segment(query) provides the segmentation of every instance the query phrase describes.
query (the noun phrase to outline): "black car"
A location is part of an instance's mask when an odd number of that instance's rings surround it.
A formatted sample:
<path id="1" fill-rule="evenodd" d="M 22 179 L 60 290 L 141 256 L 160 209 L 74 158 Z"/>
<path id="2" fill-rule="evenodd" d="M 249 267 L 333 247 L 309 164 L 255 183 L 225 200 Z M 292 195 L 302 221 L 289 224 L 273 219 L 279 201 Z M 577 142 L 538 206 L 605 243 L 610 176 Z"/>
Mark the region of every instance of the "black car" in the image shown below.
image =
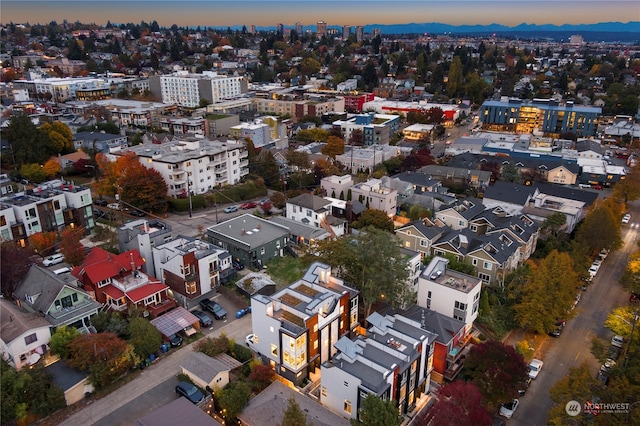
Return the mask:
<path id="1" fill-rule="evenodd" d="M 173 334 L 173 335 L 169 337 L 169 341 L 171 345 L 171 346 L 176 347 L 180 346 L 182 344 L 183 340 L 183 338 L 177 334 Z"/>
<path id="2" fill-rule="evenodd" d="M 133 209 L 135 210 L 130 211 L 129 214 L 136 217 L 143 217 L 147 215 L 143 212 L 138 210 Z"/>
<path id="3" fill-rule="evenodd" d="M 198 318 L 201 326 L 208 327 L 212 325 L 212 321 L 210 317 L 205 313 L 199 310 L 195 310 L 191 312 L 193 313 L 192 314 Z"/>
<path id="4" fill-rule="evenodd" d="M 226 312 L 219 304 L 208 299 L 205 299 L 200 302 L 201 307 L 206 310 L 212 313 L 216 320 L 226 319 Z"/>
<path id="5" fill-rule="evenodd" d="M 245 268 L 244 264 L 238 261 L 233 261 L 232 264 L 233 268 L 237 270 L 241 270 Z"/>
<path id="6" fill-rule="evenodd" d="M 563 329 L 561 328 L 556 328 L 548 333 L 550 336 L 555 337 L 559 337 L 562 333 Z"/>
<path id="7" fill-rule="evenodd" d="M 197 387 L 192 384 L 188 382 L 180 382 L 175 389 L 177 395 L 187 398 L 190 401 L 195 404 L 199 404 L 204 398 L 203 394 Z"/>
<path id="8" fill-rule="evenodd" d="M 107 206 L 108 202 L 106 200 L 100 199 L 98 199 L 93 201 L 94 204 L 100 206 Z"/>

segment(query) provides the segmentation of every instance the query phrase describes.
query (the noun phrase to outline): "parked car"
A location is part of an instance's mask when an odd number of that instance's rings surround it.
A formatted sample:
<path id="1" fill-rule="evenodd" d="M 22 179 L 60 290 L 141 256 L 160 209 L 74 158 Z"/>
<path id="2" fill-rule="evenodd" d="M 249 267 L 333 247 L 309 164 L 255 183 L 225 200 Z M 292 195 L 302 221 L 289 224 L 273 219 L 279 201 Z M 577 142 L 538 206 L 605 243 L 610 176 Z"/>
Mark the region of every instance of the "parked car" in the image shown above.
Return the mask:
<path id="1" fill-rule="evenodd" d="M 599 256 L 603 258 L 603 259 L 607 257 L 609 253 L 609 250 L 603 248 L 599 253 Z"/>
<path id="2" fill-rule="evenodd" d="M 535 380 L 539 374 L 543 366 L 543 361 L 534 358 L 529 364 L 529 372 L 528 374 L 530 378 Z"/>
<path id="3" fill-rule="evenodd" d="M 599 269 L 599 266 L 595 265 L 592 264 L 588 270 L 588 272 L 592 278 L 596 276 Z"/>
<path id="4" fill-rule="evenodd" d="M 611 341 L 611 345 L 619 348 L 623 348 L 622 347 L 624 343 L 624 337 L 619 335 L 615 335 L 612 339 Z"/>
<path id="5" fill-rule="evenodd" d="M 553 337 L 559 337 L 562 333 L 563 329 L 561 328 L 555 328 L 555 329 L 549 332 L 548 334 Z"/>
<path id="6" fill-rule="evenodd" d="M 204 397 L 203 393 L 194 385 L 188 382 L 179 382 L 175 389 L 177 395 L 187 398 L 190 401 L 195 404 L 198 404 L 203 401 Z"/>
<path id="7" fill-rule="evenodd" d="M 255 202 L 248 202 L 242 204 L 241 207 L 244 210 L 254 208 L 258 206 L 259 205 Z"/>
<path id="8" fill-rule="evenodd" d="M 244 264 L 242 262 L 235 260 L 232 263 L 233 268 L 234 268 L 237 270 L 241 270 L 245 268 Z"/>
<path id="9" fill-rule="evenodd" d="M 201 326 L 208 327 L 212 325 L 212 321 L 210 317 L 204 312 L 199 310 L 195 310 L 191 312 L 193 313 L 192 314 L 198 318 Z"/>
<path id="10" fill-rule="evenodd" d="M 110 203 L 106 206 L 109 208 L 115 210 L 122 210 L 122 209 L 119 203 Z"/>
<path id="11" fill-rule="evenodd" d="M 609 348 L 608 355 L 607 355 L 609 359 L 616 360 L 618 360 L 621 352 L 620 348 L 616 346 L 610 346 Z"/>
<path id="12" fill-rule="evenodd" d="M 107 206 L 107 201 L 102 199 L 98 199 L 93 201 L 94 204 L 100 206 Z"/>
<path id="13" fill-rule="evenodd" d="M 171 346 L 176 347 L 181 346 L 183 339 L 180 335 L 176 334 L 174 334 L 169 337 L 169 341 Z"/>
<path id="14" fill-rule="evenodd" d="M 58 264 L 63 262 L 64 261 L 64 257 L 62 254 L 58 253 L 44 259 L 43 261 L 43 265 L 46 266 L 50 266 Z"/>
<path id="15" fill-rule="evenodd" d="M 531 383 L 532 378 L 527 378 L 527 380 L 525 382 L 525 386 L 521 389 L 518 390 L 518 394 L 521 396 L 524 396 Z"/>
<path id="16" fill-rule="evenodd" d="M 519 399 L 515 399 L 509 403 L 505 403 L 501 404 L 500 411 L 500 415 L 504 416 L 504 417 L 509 419 L 512 417 L 516 410 L 519 404 Z"/>
<path id="17" fill-rule="evenodd" d="M 145 214 L 144 212 L 134 209 L 128 213 L 131 215 L 137 217 L 142 217 L 146 216 L 146 212 Z"/>
<path id="18" fill-rule="evenodd" d="M 625 224 L 629 223 L 631 218 L 631 215 L 627 213 L 623 216 L 622 223 Z"/>
<path id="19" fill-rule="evenodd" d="M 227 314 L 226 312 L 219 304 L 208 299 L 205 299 L 200 302 L 201 307 L 206 310 L 212 313 L 217 321 L 218 320 L 225 319 Z"/>
<path id="20" fill-rule="evenodd" d="M 266 203 L 271 202 L 270 198 L 266 198 L 262 200 L 259 203 L 260 207 L 261 206 Z"/>
<path id="21" fill-rule="evenodd" d="M 224 212 L 227 213 L 233 213 L 238 211 L 238 206 L 236 205 L 232 205 L 234 206 L 229 206 L 224 209 Z"/>
<path id="22" fill-rule="evenodd" d="M 616 361 L 612 360 L 614 359 L 607 358 L 609 359 L 606 359 L 602 366 L 600 370 L 604 372 L 608 372 L 611 369 L 617 365 Z"/>
<path id="23" fill-rule="evenodd" d="M 255 336 L 254 334 L 250 334 L 246 336 L 245 341 L 245 342 L 250 349 L 255 350 Z"/>

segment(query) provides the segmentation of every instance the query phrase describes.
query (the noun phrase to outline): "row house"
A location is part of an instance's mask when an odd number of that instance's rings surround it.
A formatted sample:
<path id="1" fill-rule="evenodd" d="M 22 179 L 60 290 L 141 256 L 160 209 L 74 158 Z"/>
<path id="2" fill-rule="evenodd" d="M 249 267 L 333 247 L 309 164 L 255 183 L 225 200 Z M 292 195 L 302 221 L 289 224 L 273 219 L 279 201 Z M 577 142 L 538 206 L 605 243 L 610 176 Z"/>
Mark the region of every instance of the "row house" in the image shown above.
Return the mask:
<path id="1" fill-rule="evenodd" d="M 26 312 L 39 314 L 48 322 L 52 330 L 58 327 L 65 326 L 73 327 L 84 333 L 88 333 L 91 325 L 90 318 L 97 314 L 101 307 L 100 303 L 96 302 L 89 293 L 80 288 L 76 278 L 68 273 L 56 274 L 51 271 L 37 265 L 32 265 L 24 278 L 17 286 L 13 294 L 17 304 Z"/>
<path id="2" fill-rule="evenodd" d="M 339 351 L 332 359 L 322 364 L 321 375 L 320 402 L 325 406 L 349 419 L 358 420 L 363 400 L 370 395 L 378 397 L 385 401 L 394 401 L 400 415 L 404 415 L 412 411 L 420 400 L 429 390 L 433 363 L 434 343 L 437 336 L 423 328 L 419 322 L 411 320 L 399 314 L 383 316 L 375 312 L 366 319 L 370 326 L 364 336 L 358 336 L 352 340 L 345 336 L 333 345 Z"/>
<path id="3" fill-rule="evenodd" d="M 317 196 L 310 193 L 305 193 L 286 201 L 286 217 L 298 222 L 318 228 L 322 228 L 328 231 L 334 238 L 342 236 L 346 233 L 346 220 L 332 216 L 332 202 Z"/>
<path id="4" fill-rule="evenodd" d="M 153 262 L 155 266 L 155 276 L 160 277 L 163 283 L 169 286 L 179 304 L 188 308 L 197 305 L 198 299 L 202 296 L 210 297 L 220 286 L 223 279 L 236 270 L 232 266 L 232 258 L 228 251 L 222 249 L 210 243 L 197 238 L 183 236 L 179 236 L 174 239 L 153 249 Z"/>
<path id="5" fill-rule="evenodd" d="M 334 277 L 329 266 L 315 261 L 302 278 L 284 289 L 270 296 L 255 294 L 251 300 L 252 324 L 255 350 L 264 363 L 271 366 L 281 376 L 298 386 L 306 379 L 316 377 L 322 364 L 330 360 L 337 352 L 335 345 L 344 336 L 353 332 L 358 325 L 358 291 L 349 287 L 341 280 Z"/>
<path id="6" fill-rule="evenodd" d="M 43 183 L 33 189 L 9 195 L 0 199 L 0 239 L 4 241 L 14 240 L 24 246 L 27 242 L 28 237 L 38 232 L 57 232 L 67 228 L 82 228 L 89 232 L 95 224 L 93 215 L 91 189 L 58 180 Z"/>
<path id="7" fill-rule="evenodd" d="M 435 256 L 420 275 L 417 303 L 417 307 L 412 307 L 410 317 L 415 319 L 418 315 L 424 327 L 435 332 L 443 333 L 436 348 L 434 356 L 434 370 L 438 374 L 433 376 L 439 383 L 444 379 L 452 381 L 459 374 L 470 349 L 469 343 L 472 337 L 472 326 L 479 313 L 479 306 L 482 288 L 482 281 L 478 278 L 452 270 L 447 267 L 449 261 L 441 257 Z"/>
<path id="8" fill-rule="evenodd" d="M 175 118 L 165 117 L 160 120 L 159 127 L 164 131 L 176 135 L 199 135 L 204 136 L 206 133 L 206 120 L 202 118 Z"/>
<path id="9" fill-rule="evenodd" d="M 230 141 L 223 142 L 193 137 L 184 137 L 160 144 L 141 144 L 127 149 L 136 154 L 140 162 L 145 166 L 157 170 L 163 177 L 169 188 L 169 195 L 175 198 L 185 197 L 189 194 L 203 194 L 221 185 L 232 185 L 237 183 L 249 173 L 248 162 L 248 154 L 244 144 L 240 142 Z"/>
<path id="10" fill-rule="evenodd" d="M 126 310 L 130 307 L 136 307 L 142 310 L 145 316 L 149 315 L 156 317 L 172 309 L 177 306 L 175 299 L 169 297 L 168 291 L 169 287 L 152 276 L 142 271 L 142 267 L 146 261 L 136 249 L 116 255 L 95 246 L 80 265 L 73 268 L 72 275 L 78 279 L 80 286 L 84 289 L 98 302 L 110 309 L 121 312 Z"/>

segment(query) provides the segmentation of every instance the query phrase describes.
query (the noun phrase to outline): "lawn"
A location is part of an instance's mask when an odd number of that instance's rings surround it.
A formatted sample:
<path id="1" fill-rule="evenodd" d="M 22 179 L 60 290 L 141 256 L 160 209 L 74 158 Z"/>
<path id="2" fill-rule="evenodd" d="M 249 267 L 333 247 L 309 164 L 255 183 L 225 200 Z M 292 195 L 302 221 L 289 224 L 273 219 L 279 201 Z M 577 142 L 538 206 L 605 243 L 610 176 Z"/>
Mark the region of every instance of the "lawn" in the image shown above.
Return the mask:
<path id="1" fill-rule="evenodd" d="M 296 258 L 289 256 L 275 258 L 266 264 L 267 268 L 266 272 L 276 284 L 277 291 L 285 287 L 298 280 L 303 276 L 313 259 L 307 256 Z"/>

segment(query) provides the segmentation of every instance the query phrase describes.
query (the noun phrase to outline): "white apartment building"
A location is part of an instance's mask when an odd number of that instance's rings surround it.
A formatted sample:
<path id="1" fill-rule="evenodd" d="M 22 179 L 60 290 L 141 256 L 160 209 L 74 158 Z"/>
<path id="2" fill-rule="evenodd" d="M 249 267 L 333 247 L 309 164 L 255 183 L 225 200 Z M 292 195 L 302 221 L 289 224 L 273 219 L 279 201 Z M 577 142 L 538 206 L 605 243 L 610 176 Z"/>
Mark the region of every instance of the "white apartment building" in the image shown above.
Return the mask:
<path id="1" fill-rule="evenodd" d="M 342 236 L 346 233 L 346 220 L 332 216 L 332 202 L 309 193 L 305 193 L 287 201 L 286 208 L 286 216 L 290 219 L 317 228 L 325 228 L 334 238 Z"/>
<path id="2" fill-rule="evenodd" d="M 369 181 L 357 184 L 352 186 L 352 199 L 357 200 L 363 204 L 368 208 L 384 211 L 390 218 L 396 214 L 397 195 L 397 191 L 394 189 L 383 187 L 380 179 L 370 179 Z"/>
<path id="3" fill-rule="evenodd" d="M 150 77 L 149 87 L 152 94 L 157 95 L 161 95 L 163 103 L 176 104 L 183 107 L 192 108 L 199 107 L 201 99 L 214 103 L 227 99 L 231 99 L 236 98 L 247 92 L 247 82 L 245 77 L 220 75 L 214 72 L 206 71 L 201 74 L 191 74 L 186 71 L 179 71 L 173 74 L 169 75 L 154 76 Z"/>
<path id="4" fill-rule="evenodd" d="M 142 144 L 127 149 L 138 155 L 139 161 L 147 167 L 157 170 L 164 178 L 169 188 L 169 195 L 175 197 L 183 197 L 189 194 L 202 194 L 220 185 L 232 185 L 239 182 L 242 177 L 248 175 L 248 155 L 244 143 L 231 140 L 224 142 L 192 137 L 186 137 L 181 139 L 159 144 Z"/>
<path id="5" fill-rule="evenodd" d="M 465 333 L 469 331 L 478 314 L 482 283 L 480 278 L 464 274 L 447 268 L 448 260 L 439 256 L 435 256 L 419 277 L 417 305 L 437 312 L 465 323 Z"/>
<path id="6" fill-rule="evenodd" d="M 349 188 L 353 185 L 353 181 L 351 175 L 338 176 L 336 175 L 331 175 L 321 179 L 321 187 L 326 193 L 328 197 L 334 198 L 338 198 L 346 200 Z M 341 198 L 341 194 L 343 195 Z"/>

